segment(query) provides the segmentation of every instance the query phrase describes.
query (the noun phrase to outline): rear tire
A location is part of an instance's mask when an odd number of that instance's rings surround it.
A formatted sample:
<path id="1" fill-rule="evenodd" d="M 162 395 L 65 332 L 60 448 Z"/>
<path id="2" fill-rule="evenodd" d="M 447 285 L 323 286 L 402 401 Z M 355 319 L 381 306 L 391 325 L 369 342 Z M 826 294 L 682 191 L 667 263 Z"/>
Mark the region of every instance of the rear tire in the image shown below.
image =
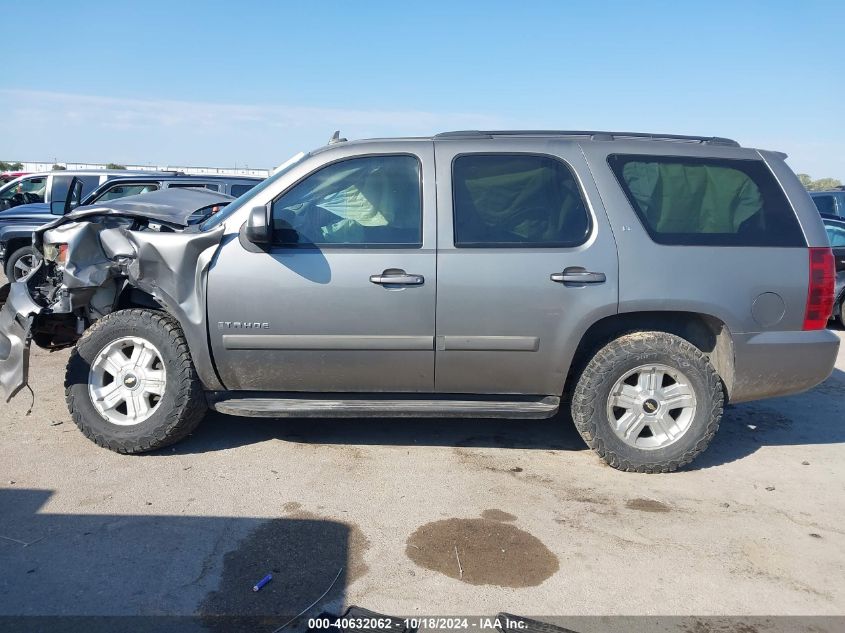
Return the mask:
<path id="1" fill-rule="evenodd" d="M 840 303 L 839 308 L 839 313 L 837 317 L 837 321 L 839 326 L 845 329 L 845 298 L 844 296 Z"/>
<path id="2" fill-rule="evenodd" d="M 12 282 L 18 281 L 24 277 L 32 268 L 38 257 L 36 250 L 31 246 L 25 246 L 16 250 L 7 258 L 5 270 L 7 281 Z"/>
<path id="3" fill-rule="evenodd" d="M 65 383 L 67 405 L 74 422 L 86 436 L 98 445 L 120 453 L 138 453 L 154 450 L 177 442 L 192 432 L 203 418 L 206 410 L 206 402 L 201 384 L 196 374 L 184 335 L 177 321 L 164 312 L 145 309 L 131 309 L 114 312 L 96 322 L 77 343 L 68 362 Z"/>
<path id="4" fill-rule="evenodd" d="M 616 338 L 598 351 L 581 374 L 574 391 L 571 409 L 574 423 L 585 442 L 610 466 L 628 472 L 653 473 L 671 472 L 687 464 L 705 450 L 718 428 L 722 413 L 724 397 L 721 381 L 707 358 L 699 349 L 680 337 L 663 332 L 636 332 Z"/>

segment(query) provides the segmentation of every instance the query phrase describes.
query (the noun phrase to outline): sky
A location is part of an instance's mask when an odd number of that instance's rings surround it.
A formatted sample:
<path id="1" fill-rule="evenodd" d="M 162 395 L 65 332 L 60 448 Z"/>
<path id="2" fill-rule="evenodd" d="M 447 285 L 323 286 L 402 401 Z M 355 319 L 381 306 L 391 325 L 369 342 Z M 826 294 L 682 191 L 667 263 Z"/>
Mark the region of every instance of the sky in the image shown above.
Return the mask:
<path id="1" fill-rule="evenodd" d="M 793 171 L 845 180 L 845 46 L 841 2 L 718 2 L 481 1 L 371 2 L 194 1 L 188 2 L 41 1 L 21 13 L 20 0 L 2 0 L 4 80 L 0 85 L 0 160 L 274 167 L 296 152 L 322 146 L 337 128 L 347 138 L 430 134 L 453 129 L 595 129 L 727 136 L 747 146 L 785 151 Z"/>

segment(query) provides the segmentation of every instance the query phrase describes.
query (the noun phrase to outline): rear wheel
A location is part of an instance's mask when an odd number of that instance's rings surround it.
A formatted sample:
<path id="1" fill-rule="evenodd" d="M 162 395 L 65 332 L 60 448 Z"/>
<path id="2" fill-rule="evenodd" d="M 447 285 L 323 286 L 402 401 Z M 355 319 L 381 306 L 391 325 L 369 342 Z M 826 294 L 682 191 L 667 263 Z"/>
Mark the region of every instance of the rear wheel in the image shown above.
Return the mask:
<path id="1" fill-rule="evenodd" d="M 845 297 L 843 297 L 840 303 L 839 308 L 839 313 L 837 319 L 840 327 L 845 328 Z"/>
<path id="2" fill-rule="evenodd" d="M 137 453 L 156 449 L 176 442 L 191 433 L 204 416 L 206 405 L 202 388 L 193 366 L 187 344 L 178 322 L 164 312 L 142 309 L 133 309 L 115 312 L 97 321 L 77 343 L 69 361 L 65 383 L 67 404 L 74 421 L 87 437 L 99 445 L 121 453 Z"/>
<path id="3" fill-rule="evenodd" d="M 18 249 L 11 254 L 7 259 L 5 273 L 9 282 L 19 281 L 28 275 L 38 260 L 38 254 L 32 246 L 26 246 Z"/>
<path id="4" fill-rule="evenodd" d="M 572 415 L 577 429 L 587 443 L 610 465 L 621 470 L 647 473 L 670 472 L 690 462 L 706 448 L 718 428 L 723 409 L 723 393 L 720 380 L 704 354 L 685 339 L 663 332 L 637 332 L 620 337 L 604 346 L 590 361 L 578 380 L 573 396 Z"/>

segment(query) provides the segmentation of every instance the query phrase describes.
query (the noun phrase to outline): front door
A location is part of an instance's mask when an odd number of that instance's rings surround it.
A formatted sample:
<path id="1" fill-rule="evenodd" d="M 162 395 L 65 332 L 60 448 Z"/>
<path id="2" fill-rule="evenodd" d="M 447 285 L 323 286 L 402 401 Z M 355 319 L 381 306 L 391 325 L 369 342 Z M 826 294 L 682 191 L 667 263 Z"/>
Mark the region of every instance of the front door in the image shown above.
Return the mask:
<path id="1" fill-rule="evenodd" d="M 615 242 L 603 207 L 577 143 L 569 141 L 548 141 L 538 150 L 537 140 L 499 139 L 491 152 L 491 140 L 436 141 L 438 200 L 438 282 L 436 348 L 436 391 L 446 393 L 561 395 L 572 354 L 589 325 L 617 311 L 617 259 Z"/>
<path id="2" fill-rule="evenodd" d="M 436 281 L 433 147 L 431 141 L 408 142 L 393 153 L 337 156 L 328 151 L 310 173 L 272 200 L 273 246 L 262 253 L 232 235 L 222 247 L 209 273 L 208 319 L 212 349 L 222 382 L 228 389 L 313 392 L 431 392 L 434 388 L 434 330 Z"/>

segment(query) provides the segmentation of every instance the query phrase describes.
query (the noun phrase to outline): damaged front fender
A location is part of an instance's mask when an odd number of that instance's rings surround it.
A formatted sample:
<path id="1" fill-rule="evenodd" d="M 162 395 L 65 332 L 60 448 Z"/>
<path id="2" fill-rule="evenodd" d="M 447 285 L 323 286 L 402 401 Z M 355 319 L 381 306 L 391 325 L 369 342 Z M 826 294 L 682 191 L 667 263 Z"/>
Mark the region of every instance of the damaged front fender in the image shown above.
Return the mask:
<path id="1" fill-rule="evenodd" d="M 0 287 L 0 300 L 3 304 L 0 314 L 0 392 L 8 402 L 24 385 L 27 377 L 32 324 L 34 319 L 43 309 L 31 298 L 26 282 L 15 282 Z"/>
<path id="2" fill-rule="evenodd" d="M 0 312 L 0 392 L 9 400 L 26 382 L 29 342 L 51 349 L 72 345 L 90 324 L 117 309 L 133 305 L 131 297 L 125 303 L 123 292 L 126 288 L 137 289 L 178 320 L 186 337 L 198 375 L 207 389 L 222 389 L 208 348 L 205 309 L 206 274 L 223 235 L 223 225 L 208 231 L 186 229 L 190 217 L 206 208 L 209 203 L 224 204 L 232 198 L 208 191 L 178 190 L 170 193 L 154 192 L 117 201 L 112 206 L 83 208 L 39 228 L 33 234 L 33 247 L 44 255 L 40 264 L 25 281 L 8 285 L 7 301 Z"/>

